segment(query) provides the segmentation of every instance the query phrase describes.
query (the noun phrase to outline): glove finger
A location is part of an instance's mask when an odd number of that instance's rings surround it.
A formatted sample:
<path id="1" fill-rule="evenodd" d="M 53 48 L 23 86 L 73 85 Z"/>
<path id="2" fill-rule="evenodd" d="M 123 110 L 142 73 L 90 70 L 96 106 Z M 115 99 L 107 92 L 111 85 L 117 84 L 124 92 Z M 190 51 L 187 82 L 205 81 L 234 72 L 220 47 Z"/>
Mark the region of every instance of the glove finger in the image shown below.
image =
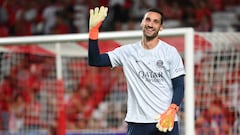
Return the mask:
<path id="1" fill-rule="evenodd" d="M 167 132 L 167 128 L 163 128 L 163 131 L 161 132 Z"/>
<path id="2" fill-rule="evenodd" d="M 156 124 L 156 128 L 160 131 L 162 131 L 162 127 L 159 122 Z"/>
<path id="3" fill-rule="evenodd" d="M 168 131 L 172 131 L 173 127 L 169 127 L 168 130 Z"/>
<path id="4" fill-rule="evenodd" d="M 166 124 L 163 120 L 160 120 L 159 125 L 159 130 L 163 132 L 165 132 L 169 129 L 168 128 Z"/>
<path id="5" fill-rule="evenodd" d="M 160 125 L 159 127 L 159 131 L 163 132 L 167 132 L 168 129 Z"/>
<path id="6" fill-rule="evenodd" d="M 104 16 L 106 17 L 107 16 L 108 8 L 106 6 L 104 9 Z"/>
<path id="7" fill-rule="evenodd" d="M 171 124 L 172 126 L 171 122 L 165 119 L 164 119 L 160 120 L 159 124 L 160 122 L 160 126 L 162 130 L 162 131 L 166 132 L 170 129 L 168 128 L 171 128 Z"/>
<path id="8" fill-rule="evenodd" d="M 101 6 L 99 10 L 99 11 L 102 15 L 105 11 L 105 7 L 103 6 Z"/>
<path id="9" fill-rule="evenodd" d="M 94 12 L 93 9 L 90 9 L 90 17 L 92 17 Z"/>
<path id="10" fill-rule="evenodd" d="M 157 127 L 159 130 L 160 124 L 158 122 L 156 125 L 156 129 Z"/>
<path id="11" fill-rule="evenodd" d="M 168 131 L 172 131 L 174 124 L 174 122 L 172 122 L 169 124 Z"/>
<path id="12" fill-rule="evenodd" d="M 94 13 L 95 15 L 99 13 L 99 7 L 97 7 L 94 9 Z"/>
<path id="13" fill-rule="evenodd" d="M 99 14 L 100 20 L 104 20 L 107 15 L 107 12 L 108 8 L 106 8 L 102 6 L 101 5 L 99 12 Z"/>
<path id="14" fill-rule="evenodd" d="M 159 123 L 157 126 L 159 131 L 162 131 L 162 127 Z"/>

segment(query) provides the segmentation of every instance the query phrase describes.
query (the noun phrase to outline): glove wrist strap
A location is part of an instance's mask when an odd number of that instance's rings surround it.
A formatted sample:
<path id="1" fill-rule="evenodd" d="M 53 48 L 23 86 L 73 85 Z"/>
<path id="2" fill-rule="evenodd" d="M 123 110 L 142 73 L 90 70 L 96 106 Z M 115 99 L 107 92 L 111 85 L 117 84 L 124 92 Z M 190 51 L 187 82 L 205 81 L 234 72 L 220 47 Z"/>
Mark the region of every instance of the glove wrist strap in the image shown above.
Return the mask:
<path id="1" fill-rule="evenodd" d="M 98 35 L 99 31 L 98 29 L 94 29 L 94 28 L 90 30 L 89 33 L 89 38 L 93 40 L 97 40 L 98 39 Z"/>
<path id="2" fill-rule="evenodd" d="M 168 107 L 171 109 L 177 110 L 175 111 L 178 112 L 179 108 L 176 104 L 172 104 Z"/>
<path id="3" fill-rule="evenodd" d="M 98 39 L 99 31 L 99 27 L 101 26 L 102 22 L 103 21 L 100 22 L 95 26 L 91 28 L 90 29 L 89 34 L 89 38 L 93 40 L 97 40 Z"/>

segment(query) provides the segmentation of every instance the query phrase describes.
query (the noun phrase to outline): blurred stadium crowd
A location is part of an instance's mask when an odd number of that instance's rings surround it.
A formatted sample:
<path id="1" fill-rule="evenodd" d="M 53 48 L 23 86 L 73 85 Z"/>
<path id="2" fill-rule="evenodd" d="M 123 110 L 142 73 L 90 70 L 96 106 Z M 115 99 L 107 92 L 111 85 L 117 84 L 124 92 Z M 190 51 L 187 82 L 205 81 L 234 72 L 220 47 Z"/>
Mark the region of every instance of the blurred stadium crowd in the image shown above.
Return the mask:
<path id="1" fill-rule="evenodd" d="M 111 31 L 136 30 L 140 28 L 140 22 L 146 10 L 151 7 L 156 7 L 162 9 L 165 15 L 164 28 L 187 27 L 193 27 L 198 32 L 236 31 L 240 31 L 240 0 L 146 0 L 45 0 L 0 0 L 0 37 L 37 35 L 54 34 L 81 33 L 88 32 L 88 10 L 97 6 L 104 5 L 109 7 L 109 14 L 102 27 L 102 31 Z M 56 95 L 47 93 L 43 102 L 41 99 L 40 91 L 44 89 L 48 90 L 49 78 L 55 79 L 55 60 L 54 58 L 25 54 L 17 54 L 21 56 L 5 53 L 0 53 L 0 78 L 0 106 L 1 110 L 0 125 L 0 130 L 18 130 L 27 126 L 35 128 L 44 127 L 49 123 L 38 122 L 39 118 L 49 114 L 56 115 L 56 99 L 47 95 Z M 86 59 L 76 59 L 72 64 L 69 59 L 64 70 L 69 71 L 72 76 L 66 78 L 67 83 L 77 83 L 72 87 L 68 87 L 66 95 L 68 99 L 66 105 L 66 119 L 67 129 L 101 129 L 105 128 L 118 129 L 124 129 L 125 125 L 122 123 L 126 110 L 126 85 L 120 69 L 115 70 L 109 77 L 110 69 L 100 68 L 102 69 L 90 68 L 87 66 Z M 240 122 L 235 119 L 236 113 L 223 107 L 222 101 L 214 95 L 207 95 L 201 94 L 203 98 L 210 97 L 212 109 L 198 108 L 203 112 L 196 121 L 197 134 L 201 134 L 205 131 L 212 134 L 220 132 L 231 135 L 230 130 L 239 126 Z M 216 131 L 212 129 L 205 130 L 210 127 L 213 114 L 217 121 L 213 123 L 215 127 L 221 127 Z M 48 114 L 42 114 L 42 104 L 45 105 Z M 198 76 L 202 76 L 204 70 L 200 73 L 197 67 L 195 73 Z M 196 106 L 204 106 L 205 102 L 201 103 L 197 99 Z M 46 116 L 47 120 L 51 119 L 55 120 L 57 116 Z M 224 89 L 215 85 L 213 89 L 220 91 Z M 195 81 L 202 82 L 206 82 L 200 77 Z M 209 88 L 195 88 L 201 91 Z M 3 75 L 7 70 L 9 74 Z M 239 70 L 236 74 L 239 76 Z M 181 118 L 184 115 L 180 113 Z M 200 85 L 204 87 L 204 83 Z M 94 80 L 94 85 L 91 81 Z"/>
<path id="2" fill-rule="evenodd" d="M 64 95 L 59 95 L 61 92 L 57 89 L 55 59 L 54 57 L 36 55 L 30 54 L 0 53 L 0 131 L 8 131 L 11 133 L 22 131 L 45 129 L 52 127 L 56 128 L 57 122 L 57 116 L 59 108 L 59 96 L 64 96 L 64 104 L 66 116 L 65 120 L 67 129 L 71 130 L 88 129 L 114 129 L 125 128 L 123 121 L 126 111 L 126 97 L 127 99 L 125 78 L 123 76 L 121 68 L 117 68 L 113 70 L 106 68 L 89 67 L 85 58 L 63 58 L 64 81 L 65 87 Z"/>
<path id="3" fill-rule="evenodd" d="M 153 7 L 159 8 L 165 13 L 165 28 L 184 27 L 194 27 L 196 31 L 239 31 L 240 5 L 239 0 L 173 0 L 169 1 L 165 0 L 99 0 L 26 0 L 0 0 L 0 37 L 7 36 L 24 36 L 28 35 L 51 34 L 77 33 L 86 32 L 88 31 L 88 19 L 89 9 L 101 5 L 108 6 L 110 11 L 105 23 L 102 28 L 103 31 L 111 31 L 128 30 L 139 29 L 139 25 L 144 13 L 148 8 Z"/>

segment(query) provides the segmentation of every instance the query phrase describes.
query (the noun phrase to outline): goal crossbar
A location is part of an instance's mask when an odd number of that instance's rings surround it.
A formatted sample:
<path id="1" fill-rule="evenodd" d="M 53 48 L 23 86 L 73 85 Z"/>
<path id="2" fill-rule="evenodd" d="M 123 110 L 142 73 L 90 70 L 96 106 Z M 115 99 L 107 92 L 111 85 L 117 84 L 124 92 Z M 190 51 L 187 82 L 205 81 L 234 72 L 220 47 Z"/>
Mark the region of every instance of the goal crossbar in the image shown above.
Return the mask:
<path id="1" fill-rule="evenodd" d="M 41 42 L 42 43 L 50 43 L 65 42 L 84 41 L 88 40 L 88 33 L 72 33 L 74 34 L 69 34 L 43 35 L 30 36 L 18 37 L 6 37 L 0 38 L 0 45 L 11 45 L 18 44 L 16 45 L 25 44 L 32 44 Z M 138 30 L 134 30 L 136 31 L 128 31 L 108 32 L 100 32 L 99 35 L 99 39 L 104 39 L 102 40 L 109 39 L 115 39 L 138 38 L 142 36 L 142 32 Z M 162 36 L 171 36 L 184 35 L 194 30 L 191 28 L 176 28 L 174 29 L 166 29 L 160 32 L 159 35 Z M 127 38 L 126 36 L 127 34 Z"/>

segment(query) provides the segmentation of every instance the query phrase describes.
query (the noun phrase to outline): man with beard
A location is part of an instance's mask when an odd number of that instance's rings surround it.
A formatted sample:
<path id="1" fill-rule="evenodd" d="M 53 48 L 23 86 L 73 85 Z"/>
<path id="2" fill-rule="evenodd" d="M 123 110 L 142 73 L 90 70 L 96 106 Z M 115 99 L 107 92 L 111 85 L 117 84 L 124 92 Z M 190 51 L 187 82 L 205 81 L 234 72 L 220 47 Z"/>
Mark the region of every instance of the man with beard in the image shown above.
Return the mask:
<path id="1" fill-rule="evenodd" d="M 118 66 L 122 66 L 127 81 L 128 97 L 127 113 L 125 120 L 128 125 L 127 135 L 179 135 L 177 111 L 184 95 L 184 80 L 185 72 L 183 63 L 181 57 L 175 48 L 167 43 L 159 39 L 158 32 L 163 30 L 163 13 L 157 9 L 149 9 L 145 14 L 141 22 L 141 26 L 143 34 L 141 41 L 132 44 L 124 45 L 106 53 L 100 54 L 98 44 L 98 37 L 99 29 L 108 12 L 108 8 L 103 6 L 90 9 L 89 34 L 89 44 L 88 61 L 90 66 L 94 66 L 101 67 L 106 66 L 113 68 Z"/>

